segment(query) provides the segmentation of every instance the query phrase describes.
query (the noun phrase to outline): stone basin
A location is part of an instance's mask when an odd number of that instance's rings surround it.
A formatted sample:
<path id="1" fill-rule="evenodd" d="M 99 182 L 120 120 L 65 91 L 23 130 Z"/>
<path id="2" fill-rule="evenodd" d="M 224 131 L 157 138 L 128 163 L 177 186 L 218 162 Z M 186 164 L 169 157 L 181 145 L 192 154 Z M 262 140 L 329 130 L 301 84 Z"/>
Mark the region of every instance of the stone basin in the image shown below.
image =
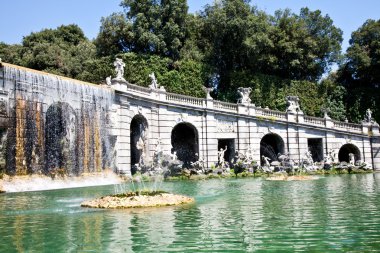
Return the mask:
<path id="1" fill-rule="evenodd" d="M 106 196 L 92 200 L 85 201 L 80 205 L 83 207 L 113 209 L 141 208 L 150 207 L 155 207 L 172 206 L 186 204 L 195 202 L 194 198 L 189 197 L 181 195 L 171 194 L 172 193 L 158 192 L 160 193 L 146 194 L 132 193 L 122 194 L 110 196 Z"/>

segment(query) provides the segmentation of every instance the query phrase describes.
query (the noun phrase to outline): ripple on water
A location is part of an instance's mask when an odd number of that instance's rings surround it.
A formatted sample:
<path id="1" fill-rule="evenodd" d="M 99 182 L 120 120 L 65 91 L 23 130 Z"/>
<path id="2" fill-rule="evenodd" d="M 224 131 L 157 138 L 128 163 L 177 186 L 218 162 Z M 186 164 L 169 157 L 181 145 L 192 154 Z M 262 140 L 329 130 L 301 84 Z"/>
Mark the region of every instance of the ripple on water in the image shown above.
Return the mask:
<path id="1" fill-rule="evenodd" d="M 48 251 L 53 248 L 59 251 L 130 252 L 165 252 L 169 251 L 190 252 L 212 251 L 217 252 L 227 251 L 242 252 L 359 252 L 380 251 L 380 178 L 369 175 L 324 177 L 318 180 L 305 182 L 271 182 L 259 179 L 223 180 L 215 180 L 195 182 L 171 182 L 163 184 L 164 190 L 196 197 L 196 204 L 179 207 L 169 207 L 161 209 L 113 210 L 102 210 L 82 209 L 78 206 L 83 200 L 109 194 L 114 191 L 113 186 L 39 192 L 0 195 L 0 237 L 7 253 L 16 248 L 26 251 Z"/>

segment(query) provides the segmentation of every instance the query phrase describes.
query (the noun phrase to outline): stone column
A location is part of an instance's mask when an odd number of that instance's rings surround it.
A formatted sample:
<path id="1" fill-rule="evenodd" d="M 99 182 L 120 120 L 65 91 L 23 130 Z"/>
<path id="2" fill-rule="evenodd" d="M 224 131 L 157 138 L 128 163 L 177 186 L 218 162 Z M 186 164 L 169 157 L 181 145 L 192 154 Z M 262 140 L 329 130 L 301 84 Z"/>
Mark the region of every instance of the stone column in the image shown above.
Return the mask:
<path id="1" fill-rule="evenodd" d="M 115 165 L 117 170 L 120 174 L 131 175 L 130 152 L 130 131 L 131 115 L 129 102 L 124 98 L 120 98 L 120 106 L 114 107 L 115 111 L 112 112 L 112 117 L 111 121 L 113 121 L 112 134 L 113 138 L 116 138 L 115 147 L 116 156 L 115 159 Z"/>

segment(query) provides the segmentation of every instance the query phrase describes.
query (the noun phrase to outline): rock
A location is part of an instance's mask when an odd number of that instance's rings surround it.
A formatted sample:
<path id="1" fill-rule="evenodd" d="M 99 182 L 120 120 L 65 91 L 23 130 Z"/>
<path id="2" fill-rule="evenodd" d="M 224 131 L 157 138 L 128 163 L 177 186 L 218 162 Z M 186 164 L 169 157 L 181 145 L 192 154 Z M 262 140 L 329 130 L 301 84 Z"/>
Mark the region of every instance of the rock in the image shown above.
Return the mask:
<path id="1" fill-rule="evenodd" d="M 128 196 L 107 196 L 92 200 L 86 201 L 81 204 L 82 207 L 112 209 L 140 208 L 147 207 L 157 207 L 178 205 L 190 203 L 195 202 L 194 198 L 189 197 L 185 196 L 172 194 L 168 193 L 162 193 L 152 196 L 146 195 Z"/>
<path id="2" fill-rule="evenodd" d="M 0 194 L 3 193 L 5 193 L 5 191 L 2 185 L 0 183 Z"/>

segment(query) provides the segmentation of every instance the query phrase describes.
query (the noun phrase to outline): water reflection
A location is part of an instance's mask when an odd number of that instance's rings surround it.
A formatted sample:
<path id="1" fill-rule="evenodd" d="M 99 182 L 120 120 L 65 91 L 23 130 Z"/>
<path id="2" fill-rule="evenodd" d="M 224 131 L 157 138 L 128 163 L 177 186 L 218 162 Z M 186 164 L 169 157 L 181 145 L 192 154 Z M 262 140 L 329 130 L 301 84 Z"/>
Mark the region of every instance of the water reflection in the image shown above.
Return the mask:
<path id="1" fill-rule="evenodd" d="M 236 252 L 250 252 L 268 250 L 273 252 L 282 251 L 311 252 L 380 251 L 380 207 L 379 174 L 361 175 L 332 176 L 313 181 L 303 182 L 286 182 L 266 181 L 261 179 L 223 180 L 165 183 L 165 190 L 194 196 L 197 202 L 191 205 L 158 209 L 108 210 L 83 209 L 78 206 L 82 200 L 113 193 L 113 187 L 109 186 L 42 192 L 7 194 L 0 196 L 0 236 L 2 240 L 1 252 L 49 252 L 53 249 L 58 252 L 161 252 L 173 251 L 186 252 L 232 250 Z"/>

